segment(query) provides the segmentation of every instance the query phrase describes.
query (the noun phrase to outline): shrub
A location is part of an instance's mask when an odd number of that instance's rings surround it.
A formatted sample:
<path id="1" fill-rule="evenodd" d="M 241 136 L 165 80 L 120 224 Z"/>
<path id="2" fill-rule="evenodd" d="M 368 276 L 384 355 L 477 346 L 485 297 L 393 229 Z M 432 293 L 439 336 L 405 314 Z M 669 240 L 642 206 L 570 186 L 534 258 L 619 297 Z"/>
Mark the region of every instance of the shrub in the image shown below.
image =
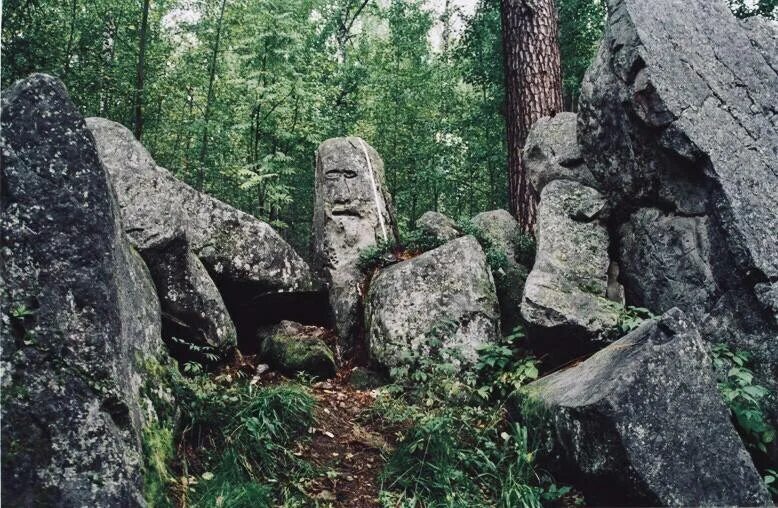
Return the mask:
<path id="1" fill-rule="evenodd" d="M 714 367 L 722 376 L 718 386 L 726 404 L 730 409 L 738 428 L 746 441 L 747 445 L 763 453 L 767 453 L 767 446 L 776 439 L 776 429 L 768 423 L 765 408 L 767 400 L 774 395 L 763 386 L 754 383 L 754 375 L 750 368 L 750 355 L 745 351 L 733 351 L 725 344 L 717 344 L 712 349 Z"/>
<path id="2" fill-rule="evenodd" d="M 762 471 L 764 481 L 774 500 L 778 500 L 778 474 L 769 460 L 767 446 L 774 442 L 776 437 L 776 429 L 768 421 L 766 411 L 767 401 L 775 395 L 766 388 L 756 383 L 750 364 L 750 354 L 745 351 L 733 351 L 725 344 L 721 343 L 713 346 L 711 350 L 714 368 L 719 376 L 718 388 L 731 412 L 736 427 L 744 442 L 750 450 L 757 466 L 767 464 Z"/>
<path id="3" fill-rule="evenodd" d="M 414 360 L 411 368 L 394 370 L 393 374 L 399 384 L 385 388 L 367 417 L 382 419 L 391 426 L 405 421 L 407 430 L 401 434 L 397 448 L 390 456 L 382 476 L 384 490 L 380 496 L 385 506 L 473 506 L 536 507 L 547 501 L 553 501 L 569 492 L 570 488 L 556 486 L 552 478 L 536 467 L 536 450 L 546 435 L 545 426 L 530 414 L 526 414 L 522 424 L 508 421 L 505 402 L 519 387 L 538 376 L 536 360 L 525 355 L 519 346 L 523 333 L 517 330 L 501 343 L 482 347 L 475 374 L 451 374 L 457 355 L 444 349 Z M 441 333 L 445 333 L 445 326 L 440 326 Z"/>
<path id="4" fill-rule="evenodd" d="M 521 347 L 521 341 L 525 336 L 523 328 L 518 326 L 508 335 L 502 338 L 501 342 L 481 346 L 479 360 L 476 366 L 480 385 L 477 390 L 478 395 L 484 399 L 501 402 L 506 400 L 529 381 L 537 379 L 539 374 L 537 359 L 525 352 Z"/>

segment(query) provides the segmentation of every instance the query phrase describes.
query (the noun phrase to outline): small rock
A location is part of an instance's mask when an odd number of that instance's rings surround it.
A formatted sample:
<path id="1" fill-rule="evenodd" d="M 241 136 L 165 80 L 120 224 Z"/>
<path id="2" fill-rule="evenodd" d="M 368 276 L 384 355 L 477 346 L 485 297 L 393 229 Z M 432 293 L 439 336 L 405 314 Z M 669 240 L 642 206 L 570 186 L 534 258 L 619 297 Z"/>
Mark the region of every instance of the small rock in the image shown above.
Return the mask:
<path id="1" fill-rule="evenodd" d="M 454 220 L 443 214 L 435 211 L 427 211 L 418 218 L 416 222 L 416 226 L 421 232 L 438 241 L 444 243 L 462 236 L 462 233 Z"/>
<path id="2" fill-rule="evenodd" d="M 333 354 L 324 341 L 317 337 L 306 335 L 303 326 L 296 323 L 284 321 L 277 328 L 274 334 L 267 337 L 262 341 L 261 350 L 262 358 L 276 369 L 287 375 L 295 375 L 299 373 L 305 373 L 320 378 L 330 378 L 335 376 L 336 366 Z M 291 330 L 299 330 L 298 333 L 289 333 Z"/>

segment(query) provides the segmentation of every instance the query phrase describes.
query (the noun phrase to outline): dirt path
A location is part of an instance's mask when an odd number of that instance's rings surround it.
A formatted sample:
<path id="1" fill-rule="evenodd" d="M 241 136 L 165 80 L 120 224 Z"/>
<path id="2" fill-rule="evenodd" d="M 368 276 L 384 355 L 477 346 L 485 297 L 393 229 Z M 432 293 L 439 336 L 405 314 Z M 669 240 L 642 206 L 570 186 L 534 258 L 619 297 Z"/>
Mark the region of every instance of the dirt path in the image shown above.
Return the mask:
<path id="1" fill-rule="evenodd" d="M 373 426 L 368 419 L 359 417 L 373 404 L 375 397 L 371 391 L 355 389 L 347 384 L 348 371 L 343 371 L 332 381 L 315 383 L 312 388 L 316 401 L 315 424 L 310 430 L 310 442 L 300 444 L 295 454 L 310 461 L 326 474 L 307 483 L 305 490 L 312 498 L 321 501 L 322 506 L 349 507 L 359 508 L 380 506 L 377 499 L 380 489 L 380 481 L 378 477 L 383 468 L 386 454 L 392 449 L 392 443 L 395 438 L 393 430 Z"/>

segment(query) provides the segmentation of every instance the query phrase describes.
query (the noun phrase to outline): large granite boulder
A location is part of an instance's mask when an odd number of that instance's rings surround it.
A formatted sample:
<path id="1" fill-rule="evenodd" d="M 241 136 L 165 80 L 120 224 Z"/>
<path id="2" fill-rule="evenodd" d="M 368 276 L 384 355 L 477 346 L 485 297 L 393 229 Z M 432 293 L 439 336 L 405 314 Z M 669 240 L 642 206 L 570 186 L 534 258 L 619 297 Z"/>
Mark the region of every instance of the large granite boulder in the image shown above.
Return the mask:
<path id="1" fill-rule="evenodd" d="M 602 195 L 594 189 L 569 180 L 555 180 L 545 186 L 540 197 L 536 230 L 537 250 L 535 263 L 526 281 L 521 309 L 534 348 L 548 356 L 553 363 L 570 359 L 592 349 L 598 341 L 609 340 L 618 322 L 621 305 L 608 299 L 609 245 L 609 234 L 599 218 L 606 205 Z"/>
<path id="2" fill-rule="evenodd" d="M 406 261 L 385 268 L 372 279 L 365 303 L 365 323 L 371 359 L 387 368 L 413 365 L 422 357 L 438 352 L 448 355 L 454 364 L 464 368 L 477 360 L 477 349 L 484 344 L 497 340 L 500 334 L 498 308 L 493 279 L 484 252 L 473 236 L 465 236 Z"/>
<path id="3" fill-rule="evenodd" d="M 604 38 L 599 51 L 582 84 L 578 129 L 583 155 L 613 211 L 610 228 L 617 236 L 628 302 L 661 312 L 676 304 L 703 323 L 703 336 L 712 342 L 729 341 L 731 346 L 754 351 L 761 383 L 778 390 L 778 328 L 772 319 L 768 295 L 773 293 L 778 283 L 778 136 L 778 81 L 775 28 L 760 19 L 742 23 L 733 16 L 723 1 L 693 0 L 611 0 Z M 774 422 L 778 424 L 778 405 L 773 407 Z"/>
<path id="4" fill-rule="evenodd" d="M 161 338 L 159 305 L 147 270 L 124 236 L 112 190 L 89 131 L 59 80 L 37 73 L 2 92 L 2 171 L 0 285 L 2 361 L 2 504 L 6 506 L 145 506 L 144 493 L 155 471 L 144 465 L 144 435 L 163 424 L 172 396 L 157 374 L 170 366 Z"/>
<path id="5" fill-rule="evenodd" d="M 416 220 L 416 226 L 422 233 L 439 242 L 447 242 L 463 235 L 455 221 L 449 217 L 437 211 L 427 211 Z"/>
<path id="6" fill-rule="evenodd" d="M 383 162 L 377 152 L 360 137 L 331 138 L 319 146 L 316 153 L 315 196 L 313 224 L 313 245 L 314 267 L 329 286 L 329 298 L 342 354 L 353 350 L 356 341 L 361 340 L 362 308 L 360 289 L 364 276 L 358 266 L 360 252 L 379 243 L 396 243 L 397 237 L 391 197 L 385 187 Z"/>
<path id="7" fill-rule="evenodd" d="M 597 187 L 597 183 L 584 161 L 580 146 L 577 139 L 577 114 L 569 112 L 561 112 L 552 117 L 543 117 L 533 124 L 525 142 L 523 155 L 530 183 L 539 195 L 547 183 L 559 179 L 576 181 L 590 187 Z"/>
<path id="8" fill-rule="evenodd" d="M 527 386 L 526 393 L 545 408 L 555 442 L 543 462 L 561 481 L 570 481 L 583 491 L 588 502 L 595 505 L 650 506 L 753 506 L 770 504 L 770 498 L 763 483 L 730 420 L 730 415 L 719 394 L 705 344 L 690 320 L 677 308 L 644 323 L 636 330 L 574 367 L 551 374 Z"/>
<path id="9" fill-rule="evenodd" d="M 149 154 L 128 129 L 117 123 L 102 118 L 88 118 L 87 123 L 95 138 L 101 159 L 108 171 L 117 194 L 124 228 L 133 243 L 145 258 L 146 252 L 177 237 L 178 231 L 182 231 L 191 250 L 202 263 L 217 286 L 242 338 L 252 343 L 257 326 L 293 316 L 277 315 L 280 310 L 304 307 L 298 301 L 296 305 L 276 305 L 273 300 L 279 298 L 292 304 L 284 295 L 295 294 L 307 297 L 315 288 L 313 276 L 307 264 L 269 225 L 218 200 L 197 191 L 176 178 L 163 168 L 157 166 Z M 215 292 L 206 279 L 198 276 L 199 285 L 205 292 L 192 302 L 214 302 Z M 228 341 L 231 335 L 228 329 L 221 337 L 211 337 L 211 341 Z M 201 326 L 195 322 L 187 322 L 189 329 L 197 329 Z M 193 274 L 177 274 L 178 279 L 191 278 Z M 192 268 L 191 263 L 181 261 L 179 267 Z M 190 308 L 192 316 L 205 309 Z M 152 266 L 152 271 L 164 271 L 170 267 L 161 267 L 157 270 Z M 225 322 L 221 319 L 215 324 L 217 329 Z M 147 262 L 154 266 L 154 259 L 148 258 Z"/>

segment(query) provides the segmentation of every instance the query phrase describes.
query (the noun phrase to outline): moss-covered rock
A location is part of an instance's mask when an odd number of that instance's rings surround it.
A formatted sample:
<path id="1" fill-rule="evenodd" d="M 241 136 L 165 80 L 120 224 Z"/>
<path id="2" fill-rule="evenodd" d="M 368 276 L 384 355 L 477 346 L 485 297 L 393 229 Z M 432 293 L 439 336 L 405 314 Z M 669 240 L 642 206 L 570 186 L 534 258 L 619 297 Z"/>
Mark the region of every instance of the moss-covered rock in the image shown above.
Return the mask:
<path id="1" fill-rule="evenodd" d="M 365 303 L 365 326 L 371 360 L 388 369 L 406 367 L 417 359 L 439 351 L 445 351 L 456 356 L 451 360 L 457 370 L 471 366 L 477 361 L 479 347 L 490 342 L 496 342 L 500 334 L 498 303 L 493 279 L 484 251 L 473 236 L 469 235 L 447 243 L 440 247 L 382 270 L 372 279 Z"/>
<path id="2" fill-rule="evenodd" d="M 301 325 L 290 321 L 283 321 L 278 325 L 259 333 L 262 339 L 261 352 L 262 359 L 274 368 L 287 375 L 293 375 L 304 373 L 320 378 L 329 378 L 334 377 L 336 370 L 336 362 L 332 351 L 323 340 L 326 330 L 318 327 Z"/>
<path id="3" fill-rule="evenodd" d="M 353 387 L 359 390 L 369 390 L 377 388 L 386 384 L 387 380 L 378 372 L 362 367 L 357 367 L 352 370 L 349 379 L 349 384 Z"/>

